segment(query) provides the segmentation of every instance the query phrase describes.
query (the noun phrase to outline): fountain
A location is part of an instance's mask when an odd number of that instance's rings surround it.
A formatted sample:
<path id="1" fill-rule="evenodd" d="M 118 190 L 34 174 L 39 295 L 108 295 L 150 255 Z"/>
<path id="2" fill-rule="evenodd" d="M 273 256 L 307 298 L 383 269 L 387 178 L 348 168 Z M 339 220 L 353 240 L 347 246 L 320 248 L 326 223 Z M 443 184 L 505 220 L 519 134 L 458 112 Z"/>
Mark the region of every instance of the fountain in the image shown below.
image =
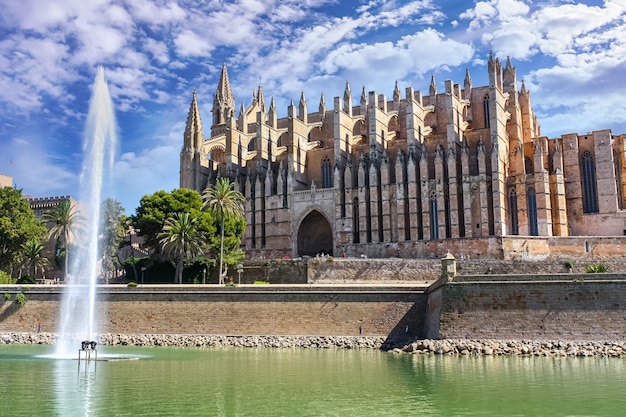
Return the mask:
<path id="1" fill-rule="evenodd" d="M 70 264 L 67 284 L 62 301 L 59 333 L 55 356 L 75 359 L 83 341 L 95 342 L 97 334 L 97 320 L 95 312 L 98 263 L 98 244 L 100 212 L 104 179 L 109 177 L 113 166 L 117 137 L 114 111 L 103 67 L 98 66 L 93 88 L 84 135 L 83 144 L 84 159 L 80 180 L 80 190 L 79 195 L 82 232 L 78 234 L 74 251 L 68 251 Z"/>

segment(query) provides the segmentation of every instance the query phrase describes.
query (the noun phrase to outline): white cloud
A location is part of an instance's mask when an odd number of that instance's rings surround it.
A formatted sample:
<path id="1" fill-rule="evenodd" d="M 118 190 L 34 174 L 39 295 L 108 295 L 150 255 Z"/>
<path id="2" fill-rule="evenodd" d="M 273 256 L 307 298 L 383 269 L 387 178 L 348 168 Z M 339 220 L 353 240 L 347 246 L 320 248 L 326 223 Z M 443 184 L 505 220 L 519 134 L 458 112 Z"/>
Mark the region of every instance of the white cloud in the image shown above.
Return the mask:
<path id="1" fill-rule="evenodd" d="M 179 155 L 182 144 L 184 121 L 170 126 L 163 125 L 164 133 L 156 138 L 157 140 L 139 152 L 128 152 L 121 155 L 115 163 L 114 172 L 114 182 L 116 186 L 116 197 L 123 205 L 127 213 L 132 213 L 139 204 L 141 196 L 148 195 L 160 190 L 170 191 L 179 187 Z"/>
<path id="2" fill-rule="evenodd" d="M 208 56 L 214 48 L 214 45 L 204 37 L 190 30 L 184 30 L 175 36 L 174 42 L 176 46 L 176 50 L 178 54 L 184 57 L 195 56 Z"/>
<path id="3" fill-rule="evenodd" d="M 23 194 L 30 195 L 34 197 L 45 197 L 53 195 L 67 195 L 77 188 L 77 176 L 69 169 L 64 167 L 47 151 L 45 146 L 39 142 L 40 138 L 36 136 L 22 136 L 0 141 L 0 154 L 2 158 L 0 162 L 0 170 L 3 174 L 12 176 L 15 188 L 23 188 Z"/>
<path id="4" fill-rule="evenodd" d="M 447 39 L 440 33 L 432 29 L 428 29 L 403 38 L 394 44 L 390 42 L 372 44 L 352 45 L 346 44 L 336 50 L 331 52 L 321 64 L 326 73 L 335 73 L 343 69 L 352 72 L 362 72 L 382 76 L 395 76 L 401 78 L 413 73 L 421 77 L 426 73 L 443 66 L 455 66 L 467 61 L 472 57 L 473 53 L 471 46 Z"/>

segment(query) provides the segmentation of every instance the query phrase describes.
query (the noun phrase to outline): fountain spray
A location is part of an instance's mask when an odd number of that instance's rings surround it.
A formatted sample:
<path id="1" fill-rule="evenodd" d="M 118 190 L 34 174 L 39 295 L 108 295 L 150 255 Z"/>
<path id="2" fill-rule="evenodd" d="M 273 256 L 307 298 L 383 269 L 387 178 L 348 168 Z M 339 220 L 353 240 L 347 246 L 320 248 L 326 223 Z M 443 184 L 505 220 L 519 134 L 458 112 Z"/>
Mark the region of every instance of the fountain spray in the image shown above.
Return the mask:
<path id="1" fill-rule="evenodd" d="M 95 340 L 97 335 L 96 300 L 96 291 L 99 267 L 98 262 L 99 249 L 98 244 L 101 205 L 103 198 L 104 179 L 110 178 L 114 161 L 117 139 L 115 118 L 112 100 L 110 96 L 103 66 L 99 65 L 94 82 L 83 139 L 83 164 L 80 177 L 79 212 L 84 229 L 77 235 L 73 253 L 67 252 L 70 257 L 69 279 L 62 299 L 59 335 L 56 352 L 57 356 L 75 357 L 81 340 Z"/>

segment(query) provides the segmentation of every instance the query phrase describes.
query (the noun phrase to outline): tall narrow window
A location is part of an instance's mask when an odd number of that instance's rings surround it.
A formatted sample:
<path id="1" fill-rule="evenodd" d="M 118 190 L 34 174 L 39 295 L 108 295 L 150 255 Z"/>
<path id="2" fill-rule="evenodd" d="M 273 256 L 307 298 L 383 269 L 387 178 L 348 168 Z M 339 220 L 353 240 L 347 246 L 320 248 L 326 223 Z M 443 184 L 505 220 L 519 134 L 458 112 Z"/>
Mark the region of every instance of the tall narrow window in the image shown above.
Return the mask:
<path id="1" fill-rule="evenodd" d="M 354 198 L 353 203 L 353 207 L 352 211 L 353 217 L 352 221 L 353 223 L 353 243 L 360 243 L 360 239 L 359 235 L 360 231 L 359 224 L 359 200 L 358 198 Z"/>
<path id="2" fill-rule="evenodd" d="M 618 152 L 614 150 L 613 154 L 614 166 L 616 186 L 617 191 L 618 205 L 619 210 L 624 209 L 623 194 L 621 176 L 621 166 Z"/>
<path id="3" fill-rule="evenodd" d="M 485 128 L 489 128 L 490 126 L 490 122 L 489 101 L 489 97 L 487 94 L 484 98 L 483 102 L 484 120 L 484 124 Z"/>
<path id="4" fill-rule="evenodd" d="M 596 213 L 599 211 L 598 206 L 595 172 L 595 166 L 593 157 L 589 151 L 584 151 L 581 160 L 581 168 L 583 191 L 583 213 Z"/>
<path id="5" fill-rule="evenodd" d="M 431 229 L 430 234 L 431 240 L 435 240 L 439 239 L 438 226 L 439 228 L 438 221 L 438 207 L 436 193 L 432 192 L 430 196 L 430 211 Z"/>
<path id="6" fill-rule="evenodd" d="M 528 174 L 533 174 L 534 172 L 533 159 L 527 156 L 524 158 L 525 168 L 525 173 Z"/>
<path id="7" fill-rule="evenodd" d="M 322 172 L 322 188 L 331 188 L 332 186 L 332 169 L 330 161 L 328 157 L 324 157 L 321 168 Z"/>
<path id="8" fill-rule="evenodd" d="M 509 195 L 509 209 L 510 213 L 511 231 L 511 235 L 518 235 L 519 233 L 518 213 L 517 200 L 517 196 L 515 188 L 511 188 Z"/>
<path id="9" fill-rule="evenodd" d="M 528 212 L 529 234 L 532 236 L 538 236 L 537 210 L 536 197 L 535 189 L 531 188 L 527 191 Z"/>

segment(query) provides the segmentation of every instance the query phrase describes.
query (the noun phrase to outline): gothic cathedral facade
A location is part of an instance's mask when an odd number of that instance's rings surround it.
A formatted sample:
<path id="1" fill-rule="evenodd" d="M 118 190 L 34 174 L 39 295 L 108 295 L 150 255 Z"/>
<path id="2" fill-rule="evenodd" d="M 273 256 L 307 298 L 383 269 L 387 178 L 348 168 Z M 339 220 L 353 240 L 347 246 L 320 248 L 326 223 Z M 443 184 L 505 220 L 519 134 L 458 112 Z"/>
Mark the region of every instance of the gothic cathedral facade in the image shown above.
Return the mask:
<path id="1" fill-rule="evenodd" d="M 428 96 L 407 86 L 403 95 L 396 82 L 392 99 L 364 87 L 356 104 L 348 82 L 341 97 L 335 97 L 329 109 L 322 94 L 317 111 L 311 112 L 303 92 L 298 105 L 290 103 L 287 117 L 279 118 L 273 97 L 267 107 L 261 86 L 254 92 L 250 106 L 241 105 L 237 114 L 225 64 L 213 100 L 211 134 L 205 138 L 195 91 L 189 109 L 180 161 L 180 186 L 201 192 L 218 177 L 229 177 L 246 198 L 246 230 L 243 244 L 249 257 L 282 258 L 326 253 L 336 256 L 365 254 L 371 257 L 437 257 L 449 251 L 458 256 L 485 256 L 514 259 L 525 256 L 556 256 L 588 252 L 607 238 L 626 235 L 626 216 L 623 209 L 626 180 L 624 135 L 613 135 L 609 129 L 583 134 L 568 133 L 553 139 L 542 136 L 531 103 L 531 95 L 522 81 L 519 91 L 515 67 L 490 55 L 487 68 L 489 85 L 474 87 L 468 70 L 462 87 L 447 79 L 444 91 L 439 92 L 433 76 Z"/>

